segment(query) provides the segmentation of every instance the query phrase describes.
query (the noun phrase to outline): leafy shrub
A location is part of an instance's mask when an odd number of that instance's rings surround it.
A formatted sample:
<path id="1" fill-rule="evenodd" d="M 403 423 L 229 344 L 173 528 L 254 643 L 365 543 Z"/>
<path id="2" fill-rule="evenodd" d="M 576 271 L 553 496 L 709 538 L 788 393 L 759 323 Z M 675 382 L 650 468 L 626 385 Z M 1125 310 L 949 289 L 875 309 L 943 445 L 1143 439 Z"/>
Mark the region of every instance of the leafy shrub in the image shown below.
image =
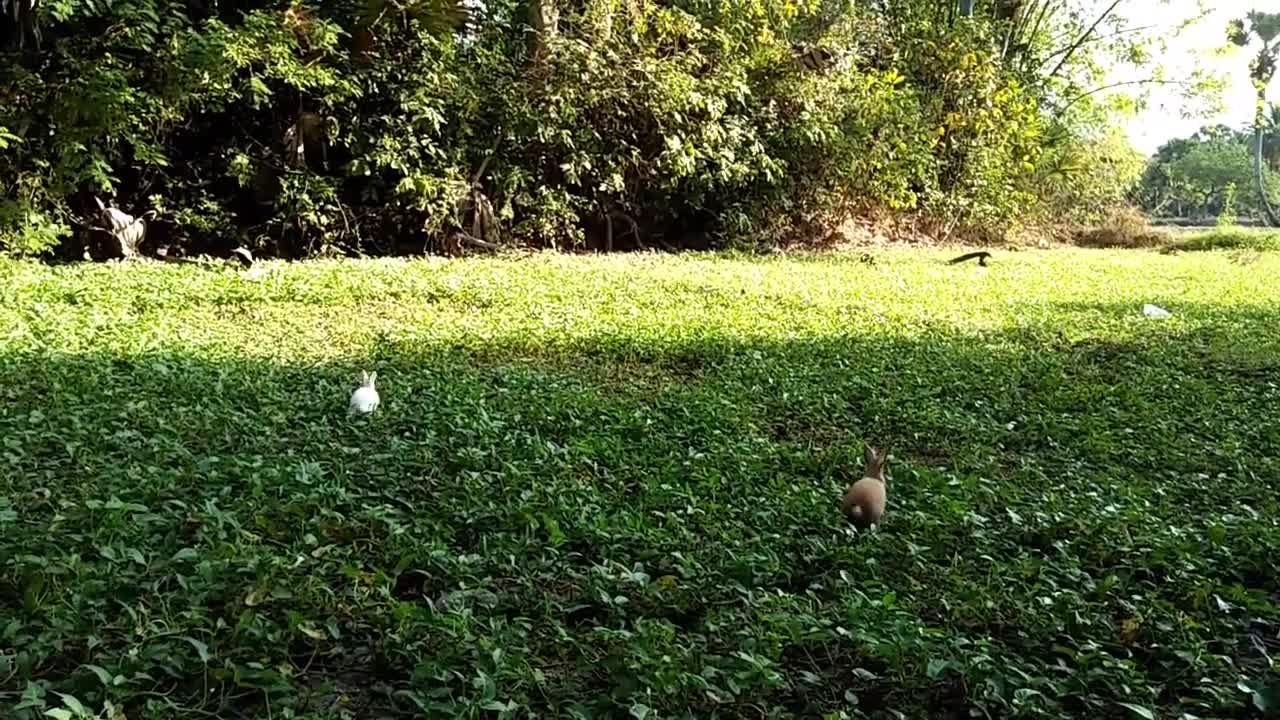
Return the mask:
<path id="1" fill-rule="evenodd" d="M 1189 232 L 1186 237 L 1172 246 L 1179 250 L 1191 251 L 1240 250 L 1267 252 L 1280 250 L 1280 230 L 1260 228 L 1250 228 L 1235 226 L 1230 226 Z"/>
<path id="2" fill-rule="evenodd" d="M 313 4 L 252 1 L 229 6 L 170 0 L 138 0 L 127 3 L 69 1 L 35 6 L 47 45 L 0 53 L 0 178 L 20 178 L 24 205 L 81 231 L 94 194 L 110 196 L 127 213 L 153 212 L 152 243 L 224 249 L 241 242 L 281 255 L 452 247 L 457 240 L 599 247 L 611 226 L 619 246 L 703 244 L 708 234 L 751 242 L 820 214 L 885 208 L 929 215 L 946 227 L 1007 228 L 1035 215 L 1045 200 L 1041 161 L 1049 141 L 1042 108 L 1049 86 L 1000 49 L 1008 21 L 982 15 L 964 23 L 913 2 L 880 7 L 772 0 L 744 5 L 598 0 L 560 9 L 554 32 L 528 33 L 529 3 L 495 2 L 463 14 L 449 1 L 403 4 L 385 0 Z M 1109 190 L 1059 193 L 1054 203 L 1093 213 Z"/>
<path id="3" fill-rule="evenodd" d="M 38 256 L 54 248 L 69 232 L 67 226 L 28 204 L 17 200 L 0 200 L 0 251 L 18 256 Z"/>
<path id="4" fill-rule="evenodd" d="M 1099 135 L 1076 140 L 1068 139 L 1046 153 L 1037 171 L 1045 202 L 1040 209 L 1047 221 L 1092 224 L 1106 221 L 1109 215 L 1119 212 L 1122 221 L 1131 225 L 1135 221 L 1125 208 L 1137 189 L 1147 161 L 1118 128 Z"/>

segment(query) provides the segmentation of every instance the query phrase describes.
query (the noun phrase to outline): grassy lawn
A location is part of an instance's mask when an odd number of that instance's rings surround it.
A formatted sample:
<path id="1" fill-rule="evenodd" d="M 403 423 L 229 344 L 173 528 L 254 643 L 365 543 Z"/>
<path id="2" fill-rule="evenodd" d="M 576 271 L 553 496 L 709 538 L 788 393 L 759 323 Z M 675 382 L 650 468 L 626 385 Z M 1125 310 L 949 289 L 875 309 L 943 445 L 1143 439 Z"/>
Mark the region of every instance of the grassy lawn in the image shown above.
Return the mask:
<path id="1" fill-rule="evenodd" d="M 106 701 L 138 718 L 681 717 L 1253 717 L 1280 707 L 1280 576 L 1280 252 L 1001 251 L 989 268 L 944 265 L 942 251 L 881 250 L 870 265 L 853 256 L 633 256 L 280 264 L 256 282 L 228 269 L 143 264 L 54 267 L 0 261 L 0 717 L 37 718 L 49 708 L 102 710 Z M 845 484 L 857 477 L 863 442 L 891 445 L 889 514 L 879 531 L 858 535 L 836 511 Z M 361 368 L 378 371 L 383 407 L 370 419 L 346 416 L 347 397 Z M 1145 302 L 1169 309 L 1172 319 L 1144 319 Z"/>

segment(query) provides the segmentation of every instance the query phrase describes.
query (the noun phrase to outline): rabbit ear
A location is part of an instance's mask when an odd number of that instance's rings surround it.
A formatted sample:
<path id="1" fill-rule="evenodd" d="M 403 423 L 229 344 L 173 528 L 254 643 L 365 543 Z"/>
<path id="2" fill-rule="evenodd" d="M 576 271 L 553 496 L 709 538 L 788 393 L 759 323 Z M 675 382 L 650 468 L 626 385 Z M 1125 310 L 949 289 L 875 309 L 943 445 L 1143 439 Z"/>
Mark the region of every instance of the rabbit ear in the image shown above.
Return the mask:
<path id="1" fill-rule="evenodd" d="M 864 475 L 871 477 L 877 477 L 882 475 L 885 462 L 888 453 L 868 445 L 865 450 L 864 454 L 865 464 L 866 465 Z"/>
<path id="2" fill-rule="evenodd" d="M 363 370 L 360 372 L 359 381 L 361 385 L 367 384 L 368 380 L 368 372 Z"/>
<path id="3" fill-rule="evenodd" d="M 367 374 L 367 385 L 371 387 L 375 384 L 377 377 L 376 370 Z"/>

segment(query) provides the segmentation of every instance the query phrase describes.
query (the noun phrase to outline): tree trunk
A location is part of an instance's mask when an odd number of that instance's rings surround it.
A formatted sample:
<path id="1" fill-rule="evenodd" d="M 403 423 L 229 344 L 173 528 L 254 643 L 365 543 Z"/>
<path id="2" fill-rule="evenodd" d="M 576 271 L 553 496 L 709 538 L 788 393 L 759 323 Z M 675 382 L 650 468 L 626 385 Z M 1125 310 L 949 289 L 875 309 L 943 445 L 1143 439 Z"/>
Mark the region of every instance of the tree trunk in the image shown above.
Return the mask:
<path id="1" fill-rule="evenodd" d="M 38 0 L 0 0 L 0 30 L 4 30 L 8 20 L 12 20 L 12 28 L 8 30 L 10 37 L 1 40 L 19 50 L 25 50 L 29 39 L 35 49 L 39 51 L 42 37 L 36 16 L 36 7 Z"/>
<path id="2" fill-rule="evenodd" d="M 547 39 L 558 32 L 559 11 L 555 0 L 529 0 L 528 19 L 531 30 L 528 40 L 529 44 L 528 48 L 530 56 L 536 60 L 543 58 L 547 48 Z"/>
<path id="3" fill-rule="evenodd" d="M 619 0 L 587 0 L 583 14 L 585 20 L 586 30 L 589 35 L 588 41 L 598 47 L 610 45 L 613 33 L 614 16 L 618 9 Z"/>
<path id="4" fill-rule="evenodd" d="M 1255 126 L 1253 166 L 1255 186 L 1260 205 L 1264 212 L 1266 222 L 1273 227 L 1280 227 L 1280 216 L 1272 206 L 1267 195 L 1263 172 L 1264 168 L 1263 157 L 1264 124 L 1265 119 L 1263 110 L 1266 106 L 1265 91 L 1265 85 L 1258 84 L 1257 111 L 1255 115 Z"/>

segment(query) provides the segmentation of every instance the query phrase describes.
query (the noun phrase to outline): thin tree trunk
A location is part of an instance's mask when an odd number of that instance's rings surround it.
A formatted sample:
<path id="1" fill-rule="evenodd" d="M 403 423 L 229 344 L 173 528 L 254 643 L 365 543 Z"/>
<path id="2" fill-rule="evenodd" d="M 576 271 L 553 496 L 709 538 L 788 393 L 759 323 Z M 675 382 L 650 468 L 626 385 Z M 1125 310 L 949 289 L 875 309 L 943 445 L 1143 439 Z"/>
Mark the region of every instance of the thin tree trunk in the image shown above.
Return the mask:
<path id="1" fill-rule="evenodd" d="M 1264 178 L 1264 155 L 1263 150 L 1267 109 L 1266 90 L 1274 76 L 1277 56 L 1280 56 L 1280 42 L 1273 43 L 1274 38 L 1264 38 L 1264 44 L 1251 68 L 1251 74 L 1256 93 L 1254 124 L 1254 147 L 1253 168 L 1256 192 L 1267 224 L 1273 227 L 1280 227 L 1280 217 L 1270 203 Z"/>
<path id="2" fill-rule="evenodd" d="M 559 11 L 555 0 L 529 0 L 528 15 L 529 26 L 531 30 L 528 40 L 529 45 L 528 49 L 531 56 L 536 60 L 541 60 L 545 55 L 547 47 L 548 39 L 558 33 Z"/>
<path id="3" fill-rule="evenodd" d="M 1264 129 L 1262 123 L 1261 112 L 1255 124 L 1254 153 L 1253 164 L 1255 187 L 1261 207 L 1264 212 L 1267 223 L 1273 227 L 1280 227 L 1280 216 L 1270 203 L 1265 186 L 1263 171 L 1263 135 Z M 1263 90 L 1259 90 L 1259 104 L 1264 103 Z"/>

